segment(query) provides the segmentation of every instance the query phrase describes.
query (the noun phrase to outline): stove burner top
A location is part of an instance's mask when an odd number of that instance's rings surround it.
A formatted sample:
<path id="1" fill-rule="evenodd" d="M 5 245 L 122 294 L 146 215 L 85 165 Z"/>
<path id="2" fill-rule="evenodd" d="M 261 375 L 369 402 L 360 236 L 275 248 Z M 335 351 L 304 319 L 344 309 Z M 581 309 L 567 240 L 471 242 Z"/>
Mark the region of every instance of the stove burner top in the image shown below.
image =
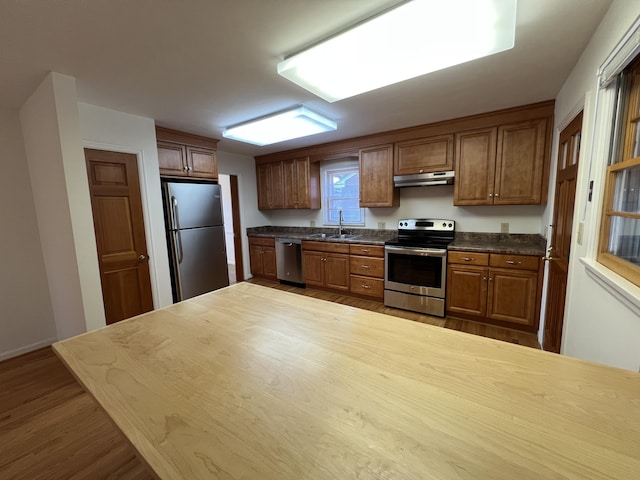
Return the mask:
<path id="1" fill-rule="evenodd" d="M 386 245 L 396 246 L 444 248 L 455 239 L 455 221 L 443 219 L 403 219 L 398 222 L 398 237 L 385 242 Z"/>

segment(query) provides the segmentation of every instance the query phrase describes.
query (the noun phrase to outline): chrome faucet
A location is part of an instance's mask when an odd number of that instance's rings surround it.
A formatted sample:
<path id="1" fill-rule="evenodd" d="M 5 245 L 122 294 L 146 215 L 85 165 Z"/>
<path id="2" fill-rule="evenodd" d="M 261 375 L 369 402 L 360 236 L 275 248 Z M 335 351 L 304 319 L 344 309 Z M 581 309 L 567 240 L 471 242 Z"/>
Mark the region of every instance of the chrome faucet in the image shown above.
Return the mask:
<path id="1" fill-rule="evenodd" d="M 341 208 L 339 211 L 339 235 L 342 236 L 343 234 L 343 220 L 344 222 L 343 216 L 343 212 Z"/>

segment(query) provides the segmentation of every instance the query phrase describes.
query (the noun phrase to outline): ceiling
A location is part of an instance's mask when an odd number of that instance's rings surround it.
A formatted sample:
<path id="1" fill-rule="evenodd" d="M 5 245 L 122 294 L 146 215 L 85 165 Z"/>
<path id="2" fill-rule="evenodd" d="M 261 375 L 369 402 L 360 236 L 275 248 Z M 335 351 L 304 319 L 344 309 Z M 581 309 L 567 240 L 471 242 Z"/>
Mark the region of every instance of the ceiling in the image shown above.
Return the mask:
<path id="1" fill-rule="evenodd" d="M 0 0 L 0 108 L 18 109 L 50 70 L 76 77 L 79 101 L 156 119 L 159 125 L 221 139 L 219 149 L 253 156 L 551 99 L 557 94 L 612 0 L 518 0 L 515 48 L 511 50 L 330 104 L 276 74 L 276 64 L 285 56 L 398 3 L 398 0 L 191 0 Z M 301 103 L 337 121 L 338 131 L 260 147 L 221 138 L 224 127 Z"/>

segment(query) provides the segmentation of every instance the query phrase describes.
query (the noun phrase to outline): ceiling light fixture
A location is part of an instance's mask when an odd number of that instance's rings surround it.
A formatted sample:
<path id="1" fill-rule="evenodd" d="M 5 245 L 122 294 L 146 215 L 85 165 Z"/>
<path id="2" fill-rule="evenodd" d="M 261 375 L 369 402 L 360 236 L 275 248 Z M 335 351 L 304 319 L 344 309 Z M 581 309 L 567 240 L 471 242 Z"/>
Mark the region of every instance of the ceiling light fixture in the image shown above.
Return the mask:
<path id="1" fill-rule="evenodd" d="M 262 146 L 288 140 L 330 131 L 337 129 L 337 123 L 303 106 L 299 106 L 294 108 L 265 116 L 227 128 L 223 132 L 223 137 Z"/>
<path id="2" fill-rule="evenodd" d="M 513 48 L 514 44 L 517 0 L 414 0 L 374 17 L 299 53 L 286 58 L 278 64 L 278 73 L 288 79 L 329 102 L 333 102 L 428 73 Z"/>

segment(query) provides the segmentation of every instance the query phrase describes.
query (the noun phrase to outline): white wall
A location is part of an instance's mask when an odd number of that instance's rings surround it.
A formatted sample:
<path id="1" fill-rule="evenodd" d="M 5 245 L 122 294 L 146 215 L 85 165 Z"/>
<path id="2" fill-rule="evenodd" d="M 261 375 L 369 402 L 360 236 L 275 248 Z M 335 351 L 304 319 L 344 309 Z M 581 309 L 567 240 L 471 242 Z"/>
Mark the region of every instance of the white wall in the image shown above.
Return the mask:
<path id="1" fill-rule="evenodd" d="M 581 258 L 594 259 L 603 191 L 603 175 L 606 168 L 606 156 L 608 141 L 608 128 L 603 114 L 594 115 L 598 101 L 601 108 L 603 96 L 598 94 L 596 79 L 597 70 L 631 25 L 640 14 L 640 2 L 624 0 L 615 0 L 561 90 L 556 100 L 555 116 L 558 130 L 575 114 L 580 105 L 585 104 L 585 117 L 583 121 L 583 137 L 577 187 L 562 350 L 564 354 L 637 371 L 640 369 L 640 317 L 635 309 L 629 307 L 594 279 L 589 273 Z M 585 237 L 581 245 L 578 241 L 577 229 L 580 222 L 584 222 Z M 593 201 L 587 201 L 589 180 L 595 180 Z M 628 286 L 628 290 L 640 301 L 640 288 Z M 544 214 L 545 224 L 551 217 L 551 207 Z M 552 158 L 557 156 L 557 137 Z M 549 198 L 552 206 L 553 193 L 552 187 Z"/>
<path id="2" fill-rule="evenodd" d="M 365 228 L 377 229 L 379 221 L 385 223 L 384 229 L 396 230 L 398 220 L 402 218 L 443 218 L 456 220 L 456 230 L 466 232 L 490 232 L 499 233 L 501 222 L 508 222 L 510 233 L 542 233 L 541 218 L 544 206 L 477 206 L 465 207 L 453 206 L 453 186 L 431 186 L 429 187 L 408 187 L 400 189 L 400 205 L 395 208 L 378 208 L 365 210 Z M 308 211 L 283 210 L 264 212 L 270 224 L 281 226 L 309 226 L 312 220 L 319 227 L 323 226 L 322 210 Z"/>
<path id="3" fill-rule="evenodd" d="M 33 195 L 58 339 L 63 339 L 83 332 L 94 325 L 104 325 L 104 314 L 91 212 L 86 170 L 79 129 L 75 82 L 74 78 L 52 72 L 44 80 L 21 109 L 20 116 Z"/>
<path id="4" fill-rule="evenodd" d="M 0 164 L 4 173 L 0 177 L 0 223 L 3 227 L 0 237 L 0 303 L 2 310 L 0 317 L 0 360 L 45 346 L 56 340 L 56 330 L 37 222 L 18 111 L 0 110 Z"/>
<path id="5" fill-rule="evenodd" d="M 153 119 L 128 114 L 80 102 L 78 105 L 83 143 L 85 147 L 129 153 L 137 155 L 148 253 L 153 297 L 155 308 L 173 304 L 170 279 L 168 255 L 166 242 L 155 132 L 155 123 Z"/>
<path id="6" fill-rule="evenodd" d="M 248 239 L 246 235 L 246 228 L 271 224 L 269 219 L 257 209 L 257 193 L 255 163 L 254 158 L 249 156 L 220 151 L 217 154 L 219 173 L 229 175 L 236 175 L 238 178 L 239 202 L 243 253 L 243 265 L 245 278 L 251 278 L 249 259 Z"/>
<path id="7" fill-rule="evenodd" d="M 225 236 L 225 244 L 228 264 L 235 264 L 234 234 L 233 227 L 233 222 L 232 201 L 230 193 L 230 176 L 226 174 L 219 174 L 218 182 L 221 188 L 222 197 L 223 217 Z"/>

